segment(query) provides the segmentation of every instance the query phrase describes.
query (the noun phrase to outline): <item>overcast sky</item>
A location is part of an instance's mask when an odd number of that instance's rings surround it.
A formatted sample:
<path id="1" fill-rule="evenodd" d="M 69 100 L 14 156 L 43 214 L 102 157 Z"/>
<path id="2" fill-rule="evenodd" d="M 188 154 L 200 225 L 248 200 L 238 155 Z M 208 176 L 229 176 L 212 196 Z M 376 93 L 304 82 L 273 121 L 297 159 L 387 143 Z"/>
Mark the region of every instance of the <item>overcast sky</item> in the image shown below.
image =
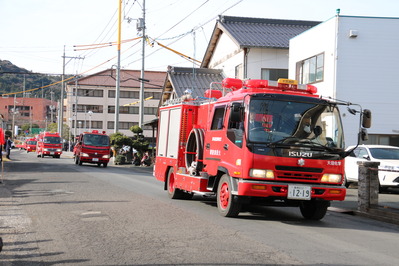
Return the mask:
<path id="1" fill-rule="evenodd" d="M 34 72 L 54 74 L 62 73 L 63 65 L 62 57 L 65 45 L 67 74 L 86 73 L 93 73 L 116 66 L 117 46 L 109 46 L 99 49 L 74 51 L 74 45 L 87 45 L 117 41 L 117 20 L 118 0 L 0 0 L 0 60 L 8 60 L 18 66 Z M 234 16 L 301 20 L 324 21 L 334 16 L 338 7 L 341 11 L 340 15 L 380 17 L 399 17 L 399 0 L 393 0 L 240 0 L 146 0 L 146 35 L 179 52 L 201 61 L 219 14 Z M 152 47 L 146 45 L 145 50 L 146 55 L 145 70 L 166 71 L 168 65 L 190 67 L 194 64 L 156 44 Z M 143 0 L 123 0 L 122 40 L 126 40 L 138 37 L 136 26 L 137 18 L 141 18 Z M 122 43 L 121 67 L 127 69 L 141 69 L 141 45 L 138 40 Z M 69 57 L 78 57 L 83 59 L 74 59 Z"/>

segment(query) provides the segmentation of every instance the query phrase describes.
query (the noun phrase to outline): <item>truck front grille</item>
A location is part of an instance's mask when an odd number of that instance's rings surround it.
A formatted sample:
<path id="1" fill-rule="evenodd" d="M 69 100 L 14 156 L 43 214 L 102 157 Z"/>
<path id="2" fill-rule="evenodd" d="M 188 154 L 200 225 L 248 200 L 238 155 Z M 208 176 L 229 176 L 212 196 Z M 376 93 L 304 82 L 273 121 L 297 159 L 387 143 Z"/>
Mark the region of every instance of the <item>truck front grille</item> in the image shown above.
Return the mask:
<path id="1" fill-rule="evenodd" d="M 276 166 L 276 172 L 277 180 L 284 181 L 294 181 L 311 182 L 319 180 L 321 178 L 323 170 L 322 168 L 297 167 L 287 166 Z"/>

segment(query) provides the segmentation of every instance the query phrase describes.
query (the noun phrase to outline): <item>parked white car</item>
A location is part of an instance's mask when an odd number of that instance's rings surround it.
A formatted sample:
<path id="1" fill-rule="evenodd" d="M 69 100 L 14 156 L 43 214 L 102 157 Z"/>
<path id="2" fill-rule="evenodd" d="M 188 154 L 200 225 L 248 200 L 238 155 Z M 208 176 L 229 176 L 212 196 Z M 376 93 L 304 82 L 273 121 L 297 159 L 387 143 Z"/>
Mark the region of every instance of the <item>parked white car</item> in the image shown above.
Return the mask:
<path id="1" fill-rule="evenodd" d="M 353 182 L 358 182 L 358 166 L 357 162 L 362 161 L 373 161 L 380 162 L 379 171 L 379 180 L 380 192 L 384 191 L 389 187 L 399 187 L 399 147 L 394 146 L 380 145 L 360 145 L 354 150 L 353 150 L 349 156 L 345 158 L 345 170 L 346 184 Z M 355 146 L 351 146 L 346 150 L 351 150 Z"/>

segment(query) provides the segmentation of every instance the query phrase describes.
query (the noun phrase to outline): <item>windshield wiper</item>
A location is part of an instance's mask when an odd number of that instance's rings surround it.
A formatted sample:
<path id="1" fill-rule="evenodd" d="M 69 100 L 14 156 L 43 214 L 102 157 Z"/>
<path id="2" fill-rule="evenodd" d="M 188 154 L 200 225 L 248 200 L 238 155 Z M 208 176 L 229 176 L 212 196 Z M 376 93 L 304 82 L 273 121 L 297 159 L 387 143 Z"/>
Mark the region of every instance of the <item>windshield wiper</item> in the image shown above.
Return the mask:
<path id="1" fill-rule="evenodd" d="M 302 142 L 300 143 L 309 144 L 313 147 L 316 147 L 323 148 L 323 150 L 331 151 L 332 152 L 336 150 L 332 148 L 317 142 L 314 142 L 309 139 L 304 139 L 300 141 Z"/>
<path id="2" fill-rule="evenodd" d="M 288 137 L 286 137 L 276 141 L 272 142 L 266 144 L 267 147 L 272 147 L 272 148 L 279 144 L 285 146 L 289 146 L 293 144 L 285 143 L 283 142 L 292 140 L 296 141 L 300 139 L 299 138 L 291 136 Z"/>

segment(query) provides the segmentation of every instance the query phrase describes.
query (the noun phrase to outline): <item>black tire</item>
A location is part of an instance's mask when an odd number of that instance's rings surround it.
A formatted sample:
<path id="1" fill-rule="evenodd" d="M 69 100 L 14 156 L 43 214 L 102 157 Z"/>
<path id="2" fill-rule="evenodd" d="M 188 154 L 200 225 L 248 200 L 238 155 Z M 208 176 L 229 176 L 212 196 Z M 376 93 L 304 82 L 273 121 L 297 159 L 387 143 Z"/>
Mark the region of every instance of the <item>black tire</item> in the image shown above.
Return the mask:
<path id="1" fill-rule="evenodd" d="M 236 196 L 232 195 L 232 186 L 230 178 L 227 174 L 225 174 L 220 178 L 217 190 L 217 204 L 218 210 L 221 215 L 225 217 L 237 217 L 241 209 L 241 203 L 238 202 Z"/>
<path id="2" fill-rule="evenodd" d="M 351 183 L 347 181 L 346 175 L 345 175 L 343 184 L 346 188 L 350 188 L 349 187 Z"/>
<path id="3" fill-rule="evenodd" d="M 101 163 L 97 163 L 97 166 L 100 167 L 101 167 Z"/>
<path id="4" fill-rule="evenodd" d="M 106 168 L 107 167 L 107 163 L 103 163 L 103 167 Z"/>
<path id="5" fill-rule="evenodd" d="M 330 205 L 330 201 L 325 201 L 319 200 L 321 201 L 314 200 L 310 200 L 312 201 L 302 201 L 300 204 L 300 210 L 302 215 L 305 219 L 314 220 L 321 220 L 325 215 L 327 211 L 327 209 Z"/>

